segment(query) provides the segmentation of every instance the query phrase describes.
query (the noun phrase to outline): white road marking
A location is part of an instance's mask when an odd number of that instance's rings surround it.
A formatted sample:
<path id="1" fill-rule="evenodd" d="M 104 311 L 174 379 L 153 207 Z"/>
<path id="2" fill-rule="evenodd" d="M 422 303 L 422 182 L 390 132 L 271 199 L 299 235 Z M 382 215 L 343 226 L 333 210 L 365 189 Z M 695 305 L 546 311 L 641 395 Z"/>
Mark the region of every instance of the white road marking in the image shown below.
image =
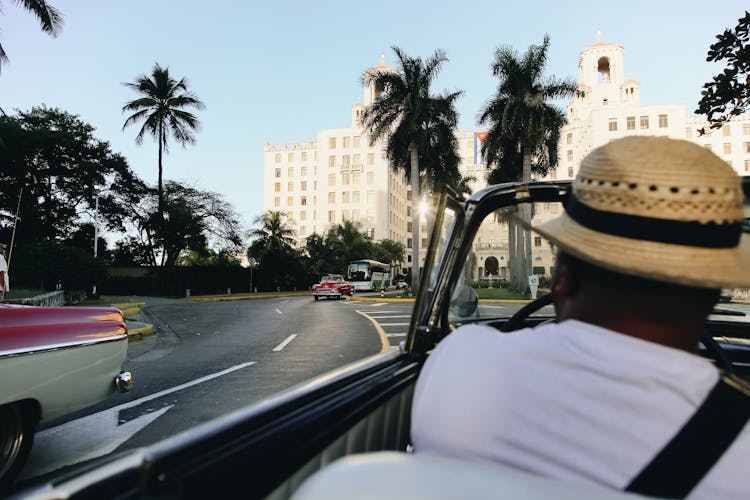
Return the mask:
<path id="1" fill-rule="evenodd" d="M 298 334 L 293 334 L 289 336 L 271 351 L 278 352 L 284 349 Z"/>
<path id="2" fill-rule="evenodd" d="M 384 327 L 387 326 L 407 326 L 410 324 L 408 323 L 380 323 L 380 326 Z"/>
<path id="3" fill-rule="evenodd" d="M 279 303 L 283 304 L 289 302 L 289 299 L 285 300 L 284 300 Z"/>
<path id="4" fill-rule="evenodd" d="M 35 443 L 27 464 L 22 473 L 23 478 L 35 477 L 57 469 L 108 454 L 174 406 L 169 405 L 144 414 L 120 425 L 119 420 L 120 411 L 132 408 L 155 399 L 227 374 L 256 363 L 247 362 L 226 369 L 156 393 L 41 431 L 35 437 Z"/>
<path id="5" fill-rule="evenodd" d="M 377 307 L 386 305 L 386 303 L 384 302 L 382 303 L 373 303 L 372 302 L 371 307 Z"/>
<path id="6" fill-rule="evenodd" d="M 282 311 L 281 312 L 278 308 L 274 310 L 280 315 L 283 314 Z"/>
<path id="7" fill-rule="evenodd" d="M 387 337 L 404 337 L 408 334 L 406 333 L 386 333 Z"/>
<path id="8" fill-rule="evenodd" d="M 402 318 L 409 318 L 412 316 L 410 315 L 390 315 L 380 316 L 372 315 L 373 318 L 378 319 L 383 319 Z M 380 313 L 380 311 L 377 312 Z"/>

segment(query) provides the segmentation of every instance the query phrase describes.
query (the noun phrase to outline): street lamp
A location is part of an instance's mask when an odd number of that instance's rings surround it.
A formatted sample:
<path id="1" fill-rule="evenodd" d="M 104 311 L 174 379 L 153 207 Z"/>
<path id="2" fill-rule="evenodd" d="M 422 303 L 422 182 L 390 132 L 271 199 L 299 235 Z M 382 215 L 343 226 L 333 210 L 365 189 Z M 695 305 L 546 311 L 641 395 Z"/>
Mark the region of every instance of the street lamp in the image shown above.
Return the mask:
<path id="1" fill-rule="evenodd" d="M 250 257 L 249 260 L 249 265 L 251 270 L 250 291 L 252 293 L 254 292 L 253 283 L 253 274 L 254 268 L 257 263 L 257 261 L 254 257 Z"/>

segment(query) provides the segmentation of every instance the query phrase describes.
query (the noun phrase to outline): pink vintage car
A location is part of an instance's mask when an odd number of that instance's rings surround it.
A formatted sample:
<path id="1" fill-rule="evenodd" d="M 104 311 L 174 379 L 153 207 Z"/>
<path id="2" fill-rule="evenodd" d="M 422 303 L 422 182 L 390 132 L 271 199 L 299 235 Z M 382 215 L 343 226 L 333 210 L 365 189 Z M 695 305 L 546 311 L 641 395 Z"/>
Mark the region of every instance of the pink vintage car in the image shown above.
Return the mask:
<path id="1" fill-rule="evenodd" d="M 0 492 L 18 474 L 30 452 L 37 423 L 78 410 L 97 402 L 117 391 L 126 392 L 133 388 L 131 373 L 120 371 L 127 352 L 127 331 L 121 311 L 113 308 L 89 307 L 41 307 L 0 304 Z"/>
<path id="2" fill-rule="evenodd" d="M 312 286 L 312 293 L 315 300 L 317 300 L 322 297 L 340 299 L 345 295 L 352 296 L 354 292 L 354 285 L 345 281 L 342 275 L 338 274 L 332 274 L 330 275 L 325 275 L 322 277 L 320 282 Z"/>

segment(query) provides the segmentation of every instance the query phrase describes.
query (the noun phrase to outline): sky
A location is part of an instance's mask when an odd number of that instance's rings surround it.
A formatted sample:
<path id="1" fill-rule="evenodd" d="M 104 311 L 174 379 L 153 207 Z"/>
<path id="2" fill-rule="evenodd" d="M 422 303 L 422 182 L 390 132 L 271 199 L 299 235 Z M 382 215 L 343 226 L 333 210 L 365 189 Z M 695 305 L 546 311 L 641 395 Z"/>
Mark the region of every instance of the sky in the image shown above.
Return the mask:
<path id="1" fill-rule="evenodd" d="M 175 78 L 186 77 L 191 90 L 207 105 L 205 110 L 196 112 L 201 123 L 196 145 L 184 148 L 174 143 L 164 161 L 164 177 L 222 194 L 235 208 L 246 228 L 263 212 L 263 144 L 313 141 L 319 129 L 350 127 L 352 106 L 362 98 L 361 73 L 378 64 L 383 53 L 387 64 L 394 64 L 393 46 L 398 46 L 411 56 L 428 57 L 436 49 L 445 49 L 448 59 L 434 85 L 434 92 L 463 90 L 457 105 L 462 130 L 476 130 L 478 112 L 497 87 L 489 70 L 497 46 L 511 46 L 522 52 L 548 34 L 551 40 L 546 74 L 577 80 L 577 58 L 583 48 L 594 43 L 599 30 L 604 40 L 621 43 L 625 49 L 625 76 L 640 81 L 642 105 L 682 103 L 690 114 L 696 107 L 702 84 L 721 68 L 705 61 L 706 52 L 718 33 L 735 25 L 750 3 L 741 0 L 557 1 L 508 2 L 503 0 L 466 2 L 387 0 L 376 2 L 276 0 L 272 2 L 143 0 L 48 0 L 64 14 L 63 30 L 55 39 L 42 32 L 36 19 L 13 0 L 0 1 L 0 41 L 10 60 L 0 72 L 0 106 L 9 114 L 43 104 L 70 112 L 96 128 L 95 137 L 109 142 L 113 150 L 125 156 L 137 175 L 155 185 L 157 178 L 157 144 L 148 136 L 140 147 L 134 143 L 138 127 L 123 128 L 122 106 L 137 95 L 121 84 L 150 73 L 155 63 L 166 66 Z"/>

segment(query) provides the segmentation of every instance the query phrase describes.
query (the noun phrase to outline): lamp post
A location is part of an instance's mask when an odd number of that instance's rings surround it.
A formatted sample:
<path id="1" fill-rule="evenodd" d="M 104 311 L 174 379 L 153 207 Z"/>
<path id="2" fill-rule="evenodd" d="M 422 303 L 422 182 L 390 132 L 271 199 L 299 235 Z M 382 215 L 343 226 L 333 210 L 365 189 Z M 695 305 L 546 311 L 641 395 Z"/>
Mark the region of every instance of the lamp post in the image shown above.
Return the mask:
<path id="1" fill-rule="evenodd" d="M 254 268 L 257 263 L 256 259 L 250 256 L 249 261 L 249 265 L 251 270 L 250 291 L 252 293 L 254 293 L 253 280 L 253 276 Z"/>

